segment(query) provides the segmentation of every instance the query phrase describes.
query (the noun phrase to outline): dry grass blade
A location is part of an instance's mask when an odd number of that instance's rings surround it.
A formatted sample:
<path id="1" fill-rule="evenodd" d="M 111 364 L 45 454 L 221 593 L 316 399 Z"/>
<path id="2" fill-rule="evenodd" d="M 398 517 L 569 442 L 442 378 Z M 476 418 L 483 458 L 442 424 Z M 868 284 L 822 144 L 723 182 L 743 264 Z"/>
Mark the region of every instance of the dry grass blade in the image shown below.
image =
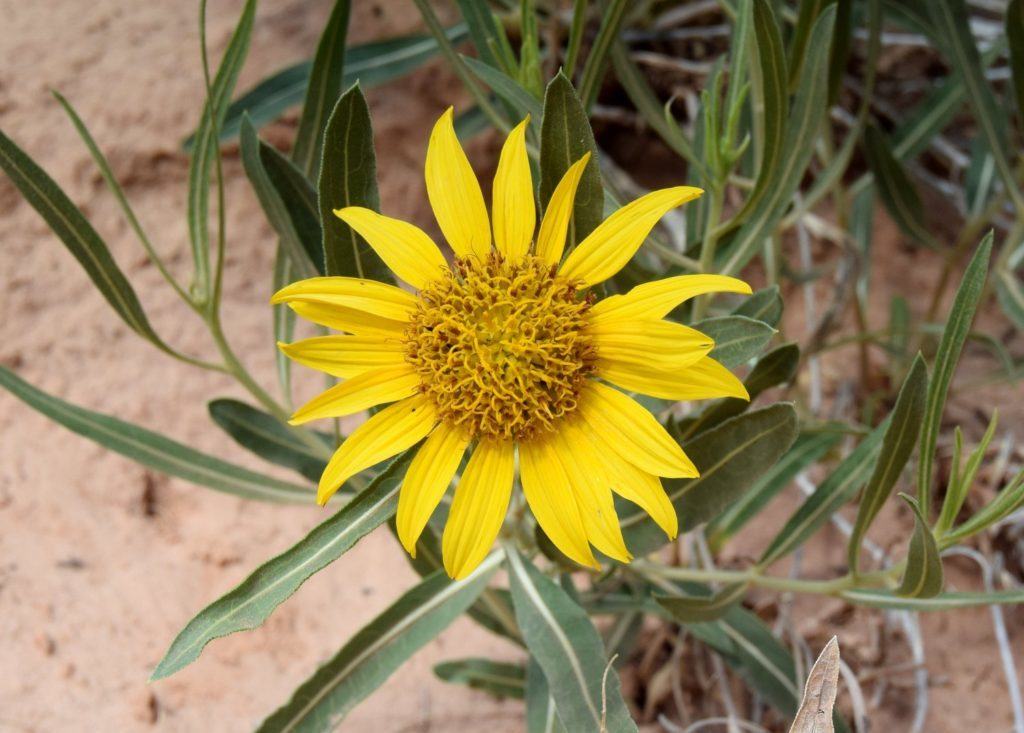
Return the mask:
<path id="1" fill-rule="evenodd" d="M 823 650 L 813 666 L 808 676 L 801 704 L 789 733 L 834 733 L 833 710 L 838 688 L 840 654 L 837 638 L 833 636 Z"/>

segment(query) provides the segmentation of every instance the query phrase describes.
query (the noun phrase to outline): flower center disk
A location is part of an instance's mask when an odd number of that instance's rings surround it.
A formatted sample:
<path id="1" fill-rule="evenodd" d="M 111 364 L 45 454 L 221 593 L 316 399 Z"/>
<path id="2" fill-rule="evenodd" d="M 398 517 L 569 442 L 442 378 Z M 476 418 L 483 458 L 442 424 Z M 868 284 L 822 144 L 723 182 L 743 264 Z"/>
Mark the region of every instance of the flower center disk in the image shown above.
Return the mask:
<path id="1" fill-rule="evenodd" d="M 485 262 L 475 258 L 456 260 L 453 271 L 420 291 L 418 304 L 407 333 L 406 358 L 415 367 L 422 383 L 422 391 L 432 397 L 442 420 L 466 430 L 472 438 L 523 440 L 552 430 L 556 422 L 576 409 L 580 389 L 593 368 L 596 351 L 584 332 L 590 301 L 579 296 L 575 284 L 538 258 L 530 255 L 513 264 L 494 252 Z"/>

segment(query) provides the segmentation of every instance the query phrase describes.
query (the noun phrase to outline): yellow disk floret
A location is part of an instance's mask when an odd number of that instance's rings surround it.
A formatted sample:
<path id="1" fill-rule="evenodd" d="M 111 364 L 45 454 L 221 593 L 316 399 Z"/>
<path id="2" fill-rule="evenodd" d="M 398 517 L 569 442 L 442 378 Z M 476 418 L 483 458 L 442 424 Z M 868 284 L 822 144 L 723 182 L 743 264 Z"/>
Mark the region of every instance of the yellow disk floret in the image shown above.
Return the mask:
<path id="1" fill-rule="evenodd" d="M 584 333 L 590 301 L 578 295 L 577 283 L 557 274 L 554 267 L 531 255 L 511 263 L 496 252 L 482 261 L 474 256 L 456 261 L 452 273 L 422 289 L 407 332 L 406 357 L 421 378 L 423 392 L 435 402 L 439 418 L 475 438 L 526 439 L 552 430 L 558 420 L 576 410 L 580 391 L 594 367 L 595 349 Z"/>

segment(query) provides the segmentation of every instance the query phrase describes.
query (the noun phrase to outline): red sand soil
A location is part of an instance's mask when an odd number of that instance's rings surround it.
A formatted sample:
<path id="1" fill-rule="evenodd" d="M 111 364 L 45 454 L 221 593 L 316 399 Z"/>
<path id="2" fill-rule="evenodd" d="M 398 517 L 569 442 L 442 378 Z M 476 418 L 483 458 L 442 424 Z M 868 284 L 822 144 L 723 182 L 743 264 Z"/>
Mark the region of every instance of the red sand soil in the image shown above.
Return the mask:
<path id="1" fill-rule="evenodd" d="M 0 398 L 0 731 L 107 730 L 250 730 L 349 637 L 417 579 L 388 533 L 377 532 L 308 583 L 260 629 L 213 642 L 197 662 L 168 680 L 150 685 L 145 681 L 171 639 L 199 609 L 243 579 L 254 566 L 294 543 L 325 516 L 317 508 L 283 507 L 246 502 L 156 474 L 61 429 L 5 393 Z M 59 89 L 76 107 L 107 154 L 141 219 L 176 274 L 186 281 L 190 262 L 184 211 L 188 163 L 178 143 L 192 128 L 203 102 L 195 3 L 53 0 L 35 3 L 0 0 L 0 125 L 59 181 L 91 219 L 134 284 L 154 326 L 169 342 L 190 353 L 213 357 L 205 329 L 175 297 L 146 259 L 49 89 Z M 0 360 L 37 386 L 72 402 L 125 418 L 244 465 L 262 466 L 209 422 L 204 403 L 220 396 L 247 397 L 229 380 L 170 360 L 124 327 L 75 262 L 5 178 L 0 180 L 0 278 Z M 346 720 L 345 730 L 513 732 L 522 728 L 521 707 L 436 681 L 430 667 L 445 659 L 475 655 L 515 658 L 515 650 L 462 619 L 408 662 Z M 1009 730 L 1011 717 L 987 609 L 922 616 L 929 667 L 936 676 L 926 731 Z M 268 302 L 274 238 L 243 175 L 235 147 L 226 149 L 229 244 L 223 309 L 231 342 L 264 385 L 275 383 Z M 381 200 L 387 212 L 426 225 L 431 221 L 422 186 L 422 160 L 430 122 L 459 92 L 437 61 L 412 77 L 368 94 L 377 137 Z M 241 88 L 312 52 L 330 3 L 279 0 L 261 5 Z M 798 629 L 819 645 L 836 632 L 856 669 L 906 659 L 902 640 L 891 641 L 890 659 L 877 659 L 876 615 L 810 599 L 796 605 Z M 900 249 L 896 231 L 880 216 L 878 239 L 890 245 L 876 261 L 878 289 L 871 315 L 876 328 L 884 325 L 889 291 L 908 292 L 907 275 L 922 289 L 934 277 L 933 256 Z M 357 3 L 349 38 L 358 42 L 414 31 L 418 17 L 407 1 Z M 913 709 L 908 675 L 902 674 L 872 716 L 875 731 L 906 730 Z M 843 542 L 828 529 L 808 547 L 803 570 L 811 576 L 843 571 Z M 239 0 L 210 2 L 208 35 L 214 59 L 222 52 L 241 6 Z M 899 553 L 912 525 L 904 512 L 888 506 L 874 538 Z M 795 492 L 780 497 L 760 526 L 772 533 L 793 507 Z M 722 561 L 742 560 L 764 546 L 758 532 L 744 536 Z M 975 569 L 955 560 L 946 565 L 958 589 L 977 588 Z M 850 349 L 825 359 L 825 380 L 849 374 Z M 1023 659 L 1021 610 L 1007 611 L 1014 652 Z M 294 117 L 265 131 L 273 143 L 285 146 L 293 133 Z M 794 290 L 787 319 L 799 333 L 802 303 Z M 971 395 L 1007 402 L 1005 389 L 991 389 Z M 1007 431 L 1024 426 L 1019 414 L 1003 416 Z M 469 154 L 484 165 L 489 151 L 479 146 Z"/>

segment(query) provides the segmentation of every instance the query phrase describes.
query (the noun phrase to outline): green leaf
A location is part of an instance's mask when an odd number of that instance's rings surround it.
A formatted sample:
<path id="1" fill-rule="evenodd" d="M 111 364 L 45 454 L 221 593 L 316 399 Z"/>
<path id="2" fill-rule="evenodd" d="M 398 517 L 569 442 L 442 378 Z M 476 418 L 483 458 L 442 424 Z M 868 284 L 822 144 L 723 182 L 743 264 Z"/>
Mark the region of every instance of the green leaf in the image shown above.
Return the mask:
<path id="1" fill-rule="evenodd" d="M 969 608 L 998 604 L 1017 605 L 1024 604 L 1024 588 L 1016 588 L 1008 590 L 987 592 L 951 592 L 943 593 L 931 598 L 910 598 L 897 595 L 889 591 L 872 589 L 861 589 L 844 591 L 841 596 L 853 604 L 884 609 L 918 611 L 944 611 L 961 608 Z"/>
<path id="2" fill-rule="evenodd" d="M 918 354 L 901 388 L 882 442 L 877 463 L 860 500 L 857 517 L 848 543 L 848 562 L 850 570 L 855 576 L 858 572 L 861 542 L 871 524 L 890 495 L 893 487 L 899 478 L 916 445 L 924 412 L 928 383 L 927 367 L 922 356 Z"/>
<path id="3" fill-rule="evenodd" d="M 637 730 L 621 695 L 617 673 L 609 669 L 601 639 L 584 611 L 558 586 L 514 550 L 510 550 L 508 567 L 516 616 L 529 650 L 540 666 L 548 682 L 561 720 L 569 731 L 605 731 L 612 733 Z"/>
<path id="4" fill-rule="evenodd" d="M 709 355 L 731 369 L 745 363 L 759 354 L 775 334 L 775 329 L 763 322 L 745 316 L 731 315 L 710 318 L 694 323 L 692 327 L 713 339 L 715 346 Z"/>
<path id="5" fill-rule="evenodd" d="M 796 24 L 789 45 L 789 82 L 792 89 L 796 90 L 800 77 L 800 73 L 810 39 L 812 27 L 826 5 L 832 4 L 835 0 L 800 0 Z"/>
<path id="6" fill-rule="evenodd" d="M 470 658 L 444 662 L 434 666 L 433 671 L 439 678 L 449 683 L 465 685 L 471 688 L 480 690 L 502 698 L 514 698 L 521 699 L 525 696 L 526 673 L 522 665 L 495 661 L 483 658 Z"/>
<path id="7" fill-rule="evenodd" d="M 955 432 L 955 451 L 948 486 L 939 517 L 935 526 L 935 532 L 940 537 L 949 531 L 961 510 L 994 435 L 998 422 L 998 410 L 994 409 L 988 426 L 981 440 L 969 457 L 962 472 L 959 469 L 962 453 L 962 433 L 958 427 Z"/>
<path id="8" fill-rule="evenodd" d="M 866 126 L 864 134 L 864 148 L 869 166 L 874 176 L 877 190 L 886 208 L 893 220 L 905 235 L 921 244 L 934 248 L 938 246 L 926 227 L 923 206 L 914 184 L 904 170 L 898 159 L 894 156 L 884 135 L 874 124 Z"/>
<path id="9" fill-rule="evenodd" d="M 305 176 L 288 158 L 271 146 L 260 140 L 259 151 L 260 161 L 274 189 L 282 201 L 285 210 L 295 230 L 302 249 L 313 265 L 317 274 L 323 274 L 325 270 L 322 236 L 316 191 Z"/>
<path id="10" fill-rule="evenodd" d="M 491 10 L 487 3 L 476 0 L 457 0 L 461 16 L 465 21 L 474 46 L 483 62 L 506 73 L 511 73 L 515 67 L 516 63 L 502 25 Z"/>
<path id="11" fill-rule="evenodd" d="M 1009 319 L 1020 329 L 1024 330 L 1024 285 L 1014 273 L 1024 255 L 1024 242 L 1021 242 L 1009 257 L 1000 257 L 999 261 L 1000 267 L 995 271 L 996 283 L 996 293 L 999 304 Z"/>
<path id="12" fill-rule="evenodd" d="M 551 697 L 546 678 L 535 658 L 531 657 L 527 666 L 525 699 L 526 709 L 526 733 L 567 733 L 557 713 L 554 701 Z"/>
<path id="13" fill-rule="evenodd" d="M 783 141 L 777 158 L 769 161 L 767 152 L 752 197 L 756 194 L 763 181 L 764 194 L 749 211 L 749 217 L 737 215 L 736 219 L 744 221 L 738 232 L 720 250 L 723 263 L 717 270 L 725 274 L 738 272 L 772 231 L 790 204 L 813 154 L 819 130 L 826 116 L 826 106 L 820 102 L 827 96 L 828 62 L 836 7 L 832 4 L 823 10 L 814 25 L 808 47 L 808 54 L 802 69 L 793 105 L 787 119 Z M 757 8 L 766 3 L 759 3 L 754 12 L 757 18 Z M 741 214 L 748 209 L 746 203 Z"/>
<path id="14" fill-rule="evenodd" d="M 521 118 L 529 114 L 531 118 L 531 129 L 535 129 L 535 126 L 542 116 L 542 109 L 540 101 L 532 95 L 515 80 L 500 70 L 470 56 L 461 56 L 461 58 L 475 75 L 492 89 L 494 93 L 511 107 L 515 114 Z"/>
<path id="15" fill-rule="evenodd" d="M 608 55 L 619 34 L 629 3 L 625 0 L 609 0 L 602 9 L 601 23 L 586 60 L 580 83 L 580 96 L 585 110 L 590 110 L 597 98 L 604 75 Z"/>
<path id="16" fill-rule="evenodd" d="M 797 416 L 791 404 L 780 403 L 733 418 L 685 443 L 683 447 L 702 474 L 696 479 L 664 479 L 663 484 L 680 518 L 680 532 L 686 532 L 714 518 L 745 494 L 754 484 L 789 448 L 797 435 Z M 666 543 L 665 535 L 642 510 L 632 507 L 619 515 L 628 548 L 637 556 L 645 555 Z"/>
<path id="17" fill-rule="evenodd" d="M 1008 44 L 1013 87 L 1017 103 L 1021 124 L 1024 125 L 1024 2 L 1020 0 L 1011 0 L 1007 6 L 1005 27 Z"/>
<path id="18" fill-rule="evenodd" d="M 995 524 L 1024 506 L 1024 471 L 1020 471 L 1010 483 L 1001 490 L 992 501 L 957 528 L 943 537 L 942 542 L 943 547 L 949 547 L 966 538 L 974 535 Z"/>
<path id="19" fill-rule="evenodd" d="M 782 156 L 789 108 L 787 63 L 783 48 L 782 36 L 771 3 L 767 0 L 757 0 L 753 6 L 756 49 L 757 72 L 760 79 L 761 108 L 756 109 L 757 127 L 761 131 L 762 145 L 759 172 L 754 189 L 735 218 L 738 223 L 744 221 L 750 213 L 754 211 L 768 192 Z"/>
<path id="20" fill-rule="evenodd" d="M 757 481 L 750 490 L 707 526 L 709 546 L 717 550 L 763 510 L 765 506 L 793 481 L 796 475 L 817 461 L 837 444 L 842 435 L 837 432 L 820 432 L 800 435 L 789 451 Z"/>
<path id="21" fill-rule="evenodd" d="M 241 157 L 246 174 L 270 223 L 278 235 L 282 246 L 299 277 L 310 278 L 322 273 L 322 251 L 320 255 L 320 272 L 314 258 L 316 251 L 311 252 L 305 248 L 307 238 L 298 234 L 301 223 L 293 217 L 293 212 L 300 213 L 298 206 L 293 209 L 286 205 L 263 163 L 262 147 L 272 150 L 258 139 L 256 131 L 249 119 L 244 117 L 241 132 Z M 316 228 L 319 235 L 319 224 Z"/>
<path id="22" fill-rule="evenodd" d="M 832 472 L 803 503 L 791 517 L 765 550 L 759 562 L 759 566 L 768 566 L 791 552 L 801 545 L 845 503 L 851 500 L 874 466 L 888 423 L 888 419 L 869 434 Z"/>
<path id="23" fill-rule="evenodd" d="M 241 16 L 222 58 L 219 68 L 211 83 L 208 96 L 195 135 L 189 174 L 187 214 L 195 270 L 194 275 L 194 284 L 201 299 L 207 296 L 206 289 L 209 284 L 209 180 L 217 153 L 218 137 L 215 133 L 223 123 L 233 90 L 248 50 L 255 16 L 256 0 L 246 0 Z"/>
<path id="24" fill-rule="evenodd" d="M 73 405 L 36 389 L 5 367 L 0 366 L 0 385 L 33 408 L 72 431 L 150 468 L 226 493 L 250 499 L 275 502 L 312 503 L 313 494 L 310 488 L 277 479 L 237 466 L 120 419 Z"/>
<path id="25" fill-rule="evenodd" d="M 997 168 L 1011 198 L 1019 210 L 1024 210 L 1024 195 L 1018 185 L 1013 166 L 1007 155 L 1008 146 L 1007 141 L 1006 119 L 985 79 L 982 62 L 972 36 L 968 10 L 964 0 L 945 0 L 941 2 L 927 3 L 926 7 L 936 30 L 936 37 L 944 49 L 954 73 L 962 78 L 977 122 L 992 154 Z"/>
<path id="26" fill-rule="evenodd" d="M 829 107 L 837 104 L 843 84 L 843 78 L 846 72 L 854 35 L 853 18 L 853 0 L 837 0 L 837 14 L 835 36 L 829 63 L 829 92 L 828 101 Z"/>
<path id="27" fill-rule="evenodd" d="M 430 36 L 412 34 L 348 47 L 345 53 L 344 76 L 341 88 L 347 88 L 358 82 L 364 90 L 379 86 L 413 71 L 435 56 L 438 50 L 436 41 Z M 230 105 L 220 132 L 220 142 L 228 141 L 239 134 L 243 115 L 247 113 L 257 128 L 277 119 L 287 110 L 304 102 L 313 61 L 307 60 L 285 68 L 259 82 Z M 459 43 L 467 37 L 466 24 L 458 24 L 448 29 L 446 34 L 453 43 Z M 182 144 L 187 153 L 192 149 L 195 136 L 191 136 Z"/>
<path id="28" fill-rule="evenodd" d="M 585 111 L 568 78 L 560 72 L 548 85 L 544 100 L 540 150 L 540 200 L 545 210 L 555 188 L 569 167 L 589 152 L 591 156 L 578 185 L 570 227 L 567 237 L 567 250 L 587 236 L 602 221 L 604 196 L 599 169 L 597 148 Z"/>
<path id="29" fill-rule="evenodd" d="M 311 180 L 316 180 L 321 160 L 325 131 L 328 124 L 328 117 L 344 87 L 345 38 L 347 33 L 350 13 L 350 0 L 336 0 L 331 13 L 321 35 L 311 68 L 304 102 L 292 155 L 293 160 L 301 171 Z"/>
<path id="30" fill-rule="evenodd" d="M 293 469 L 312 481 L 319 480 L 332 451 L 327 436 L 323 436 L 323 450 L 318 451 L 298 438 L 292 430 L 271 415 L 247 404 L 233 399 L 223 398 L 208 402 L 208 410 L 212 419 L 239 444 L 267 461 Z"/>
<path id="31" fill-rule="evenodd" d="M 916 499 L 901 492 L 900 497 L 905 500 L 914 512 L 915 520 L 915 527 L 910 543 L 906 566 L 902 580 L 896 592 L 901 596 L 915 598 L 931 598 L 941 593 L 943 586 L 943 568 L 937 544 L 935 539 Z"/>
<path id="32" fill-rule="evenodd" d="M 744 316 L 763 322 L 774 328 L 781 320 L 783 309 L 783 302 L 778 284 L 757 291 L 747 298 L 733 311 L 733 315 Z"/>
<path id="33" fill-rule="evenodd" d="M 319 177 L 318 198 L 323 234 L 323 245 L 327 274 L 372 279 L 388 282 L 393 279 L 389 269 L 361 236 L 334 214 L 334 210 L 350 206 L 361 206 L 377 211 L 379 207 L 373 135 L 369 111 L 361 90 L 357 84 L 344 93 L 338 101 L 327 125 L 323 145 L 323 162 Z"/>
<path id="34" fill-rule="evenodd" d="M 412 454 L 411 450 L 397 458 L 362 492 L 329 519 L 317 526 L 298 543 L 259 567 L 234 589 L 205 608 L 191 620 L 177 636 L 151 675 L 154 680 L 172 675 L 197 659 L 205 646 L 212 640 L 237 632 L 257 628 L 311 576 L 339 558 L 364 536 L 384 522 L 395 512 L 400 485 Z"/>
<path id="35" fill-rule="evenodd" d="M 81 265 L 102 295 L 131 329 L 160 348 L 167 349 L 150 324 L 132 287 L 113 259 L 106 245 L 81 212 L 53 180 L 23 151 L 9 138 L 0 131 L 0 166 L 29 203 L 42 217 Z"/>
<path id="36" fill-rule="evenodd" d="M 402 596 L 352 638 L 342 649 L 296 690 L 290 700 L 259 726 L 258 733 L 320 731 L 336 728 L 352 708 L 372 692 L 414 653 L 433 640 L 475 600 L 500 565 L 502 554 L 495 551 L 465 581 L 453 582 L 441 571 L 429 576 Z"/>
<path id="37" fill-rule="evenodd" d="M 734 606 L 742 600 L 749 584 L 743 583 L 735 583 L 725 586 L 711 595 L 703 596 L 656 596 L 655 600 L 664 608 L 678 621 L 684 623 L 693 623 L 713 621 L 722 617 Z"/>
<path id="38" fill-rule="evenodd" d="M 918 493 L 921 507 L 927 517 L 930 512 L 931 487 L 936 445 L 947 394 L 964 344 L 968 335 L 983 292 L 989 258 L 991 253 L 993 235 L 990 231 L 983 239 L 977 251 L 965 271 L 951 308 L 936 355 L 933 376 L 930 382 L 921 437 L 918 471 Z"/>

